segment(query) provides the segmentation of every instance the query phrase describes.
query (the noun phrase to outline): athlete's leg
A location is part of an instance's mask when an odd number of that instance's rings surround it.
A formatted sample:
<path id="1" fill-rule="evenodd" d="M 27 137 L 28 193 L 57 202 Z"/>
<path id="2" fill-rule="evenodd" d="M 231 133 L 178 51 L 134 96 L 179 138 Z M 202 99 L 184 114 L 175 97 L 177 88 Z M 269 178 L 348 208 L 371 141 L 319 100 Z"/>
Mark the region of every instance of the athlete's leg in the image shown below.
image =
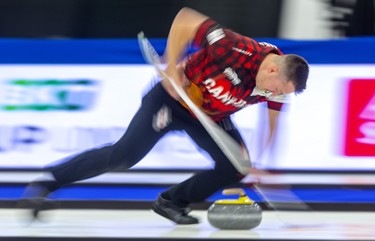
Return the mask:
<path id="1" fill-rule="evenodd" d="M 63 160 L 48 166 L 47 169 L 50 173 L 51 178 L 45 179 L 40 179 L 33 182 L 27 187 L 20 205 L 29 208 L 33 209 L 33 216 L 37 217 L 39 211 L 44 209 L 43 204 L 47 195 L 64 185 L 99 175 L 105 172 L 119 168 L 129 168 L 134 165 L 144 157 L 160 138 L 172 128 L 172 121 L 167 121 L 157 122 L 160 115 L 165 121 L 168 114 L 170 119 L 173 117 L 169 107 L 164 104 L 164 97 L 169 101 L 169 97 L 159 84 L 143 98 L 141 107 L 132 120 L 126 132 L 115 144 L 89 150 L 79 154 L 68 157 Z"/>
<path id="2" fill-rule="evenodd" d="M 137 163 L 149 152 L 159 139 L 169 131 L 170 127 L 166 125 L 162 128 L 157 129 L 153 123 L 157 117 L 159 112 L 164 110 L 168 112 L 168 108 L 164 106 L 163 98 L 155 97 L 160 93 L 160 88 L 156 87 L 142 99 L 142 105 L 131 121 L 125 133 L 115 144 L 86 151 L 75 156 L 69 157 L 62 161 L 52 164 L 48 168 L 57 182 L 62 185 L 93 177 L 117 168 L 128 169 Z M 171 113 L 167 113 L 163 117 L 167 115 L 171 117 Z"/>
<path id="3" fill-rule="evenodd" d="M 186 206 L 191 203 L 204 201 L 206 199 L 214 193 L 227 185 L 234 184 L 240 181 L 244 176 L 237 171 L 218 146 L 208 134 L 202 126 L 190 126 L 185 130 L 192 138 L 196 142 L 198 146 L 207 152 L 212 157 L 215 162 L 214 169 L 203 171 L 199 173 L 179 184 L 173 187 L 162 194 L 163 197 L 170 199 L 179 206 Z M 229 118 L 222 121 L 222 127 L 239 143 L 243 144 L 243 140 L 240 134 Z"/>

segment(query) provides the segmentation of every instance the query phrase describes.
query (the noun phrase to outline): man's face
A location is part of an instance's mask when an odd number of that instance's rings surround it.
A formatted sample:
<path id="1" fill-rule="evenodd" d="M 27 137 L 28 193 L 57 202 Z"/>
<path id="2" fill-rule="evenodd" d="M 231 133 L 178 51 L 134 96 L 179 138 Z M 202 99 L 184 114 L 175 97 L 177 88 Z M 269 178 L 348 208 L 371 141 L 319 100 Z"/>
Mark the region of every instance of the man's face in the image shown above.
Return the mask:
<path id="1" fill-rule="evenodd" d="M 264 75 L 262 77 L 258 82 L 257 80 L 257 86 L 261 91 L 265 91 L 267 93 L 272 93 L 272 95 L 270 96 L 284 95 L 293 93 L 295 91 L 295 87 L 292 81 L 287 81 L 285 77 L 281 75 L 278 71 L 273 71 L 275 72 L 269 71 L 271 72 L 268 72 Z"/>

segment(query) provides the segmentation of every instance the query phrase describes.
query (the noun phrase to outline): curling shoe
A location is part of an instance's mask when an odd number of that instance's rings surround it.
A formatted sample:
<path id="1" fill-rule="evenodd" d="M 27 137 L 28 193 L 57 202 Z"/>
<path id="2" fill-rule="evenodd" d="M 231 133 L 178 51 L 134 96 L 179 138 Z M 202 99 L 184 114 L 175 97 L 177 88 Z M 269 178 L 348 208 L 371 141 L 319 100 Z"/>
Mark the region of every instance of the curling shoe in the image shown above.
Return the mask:
<path id="1" fill-rule="evenodd" d="M 23 196 L 17 204 L 17 207 L 23 209 L 27 209 L 30 211 L 29 214 L 30 222 L 40 218 L 40 212 L 46 210 L 55 209 L 59 206 L 56 202 L 46 197 L 50 194 L 50 191 L 43 182 L 32 182 L 27 186 Z"/>
<path id="2" fill-rule="evenodd" d="M 156 213 L 176 223 L 177 224 L 184 224 L 182 225 L 191 224 L 198 224 L 199 220 L 196 218 L 188 214 L 191 210 L 188 208 L 183 208 L 176 205 L 170 200 L 165 199 L 159 195 L 158 199 L 154 202 L 152 206 L 152 210 Z"/>

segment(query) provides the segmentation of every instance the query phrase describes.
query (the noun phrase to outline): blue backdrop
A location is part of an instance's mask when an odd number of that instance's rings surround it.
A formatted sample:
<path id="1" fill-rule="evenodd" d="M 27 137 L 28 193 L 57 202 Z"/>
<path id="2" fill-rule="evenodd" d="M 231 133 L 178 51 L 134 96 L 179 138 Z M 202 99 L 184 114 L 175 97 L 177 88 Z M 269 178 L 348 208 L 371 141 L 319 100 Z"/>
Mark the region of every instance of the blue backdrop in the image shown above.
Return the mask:
<path id="1" fill-rule="evenodd" d="M 21 64 L 25 63 L 32 64 L 110 64 L 144 63 L 138 44 L 136 39 L 110 40 L 42 40 L 20 39 L 0 39 L 0 64 Z M 298 54 L 304 57 L 312 64 L 347 64 L 352 63 L 364 64 L 375 63 L 375 37 L 362 37 L 355 38 L 332 40 L 299 41 L 291 40 L 269 39 L 255 39 L 261 41 L 269 42 L 279 47 L 285 53 L 293 53 Z M 151 39 L 152 43 L 159 53 L 163 53 L 166 43 L 166 39 Z"/>

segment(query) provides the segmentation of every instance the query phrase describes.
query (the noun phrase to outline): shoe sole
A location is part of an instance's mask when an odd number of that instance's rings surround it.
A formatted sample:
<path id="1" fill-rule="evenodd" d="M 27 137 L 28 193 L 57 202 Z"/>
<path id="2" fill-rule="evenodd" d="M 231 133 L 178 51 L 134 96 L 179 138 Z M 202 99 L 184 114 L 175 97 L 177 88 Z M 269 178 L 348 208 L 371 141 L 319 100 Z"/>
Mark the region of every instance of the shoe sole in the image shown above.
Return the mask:
<path id="1" fill-rule="evenodd" d="M 187 222 L 178 222 L 169 217 L 168 214 L 158 207 L 157 205 L 153 204 L 151 210 L 160 215 L 172 221 L 177 224 L 186 224 L 184 225 L 193 224 L 197 224 L 199 223 L 198 219 L 197 221 Z"/>
<path id="2" fill-rule="evenodd" d="M 61 205 L 59 203 L 53 200 L 48 199 L 38 200 L 26 199 L 22 199 L 24 200 L 20 200 L 17 204 L 16 207 L 22 209 L 29 209 L 31 213 L 31 221 L 38 219 L 39 219 L 39 216 L 40 212 L 54 209 L 58 209 Z"/>

